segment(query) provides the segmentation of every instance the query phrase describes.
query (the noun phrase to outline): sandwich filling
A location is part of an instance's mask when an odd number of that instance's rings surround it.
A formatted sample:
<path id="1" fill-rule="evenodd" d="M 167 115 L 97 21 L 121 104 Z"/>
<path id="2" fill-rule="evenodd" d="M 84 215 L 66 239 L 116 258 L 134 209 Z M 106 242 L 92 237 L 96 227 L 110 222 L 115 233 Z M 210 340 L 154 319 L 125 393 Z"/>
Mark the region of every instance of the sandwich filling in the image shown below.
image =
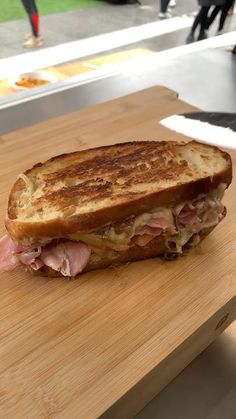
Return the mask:
<path id="1" fill-rule="evenodd" d="M 11 270 L 22 264 L 38 270 L 45 266 L 49 267 L 65 276 L 73 277 L 82 272 L 88 263 L 92 252 L 104 257 L 109 252 L 117 253 L 125 251 L 134 246 L 145 247 L 155 238 L 162 237 L 165 243 L 166 253 L 182 253 L 188 243 L 189 247 L 197 245 L 200 240 L 200 232 L 214 227 L 224 218 L 226 210 L 221 201 L 226 185 L 221 183 L 218 188 L 207 194 L 201 194 L 196 199 L 184 202 L 172 207 L 160 207 L 138 216 L 129 218 L 123 222 L 110 224 L 96 231 L 77 233 L 64 238 L 56 238 L 48 244 L 28 247 L 15 244 L 9 236 L 4 236 L 0 241 L 0 270 Z"/>

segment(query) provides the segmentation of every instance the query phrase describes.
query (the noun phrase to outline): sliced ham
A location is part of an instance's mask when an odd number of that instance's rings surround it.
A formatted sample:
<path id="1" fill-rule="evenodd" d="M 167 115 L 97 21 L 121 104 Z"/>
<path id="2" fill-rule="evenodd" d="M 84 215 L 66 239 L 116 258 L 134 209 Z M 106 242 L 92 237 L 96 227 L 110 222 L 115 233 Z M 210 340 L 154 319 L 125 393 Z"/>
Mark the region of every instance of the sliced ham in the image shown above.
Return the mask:
<path id="1" fill-rule="evenodd" d="M 177 220 L 178 224 L 182 225 L 188 231 L 193 233 L 197 233 L 201 230 L 202 226 L 201 221 L 198 216 L 196 208 L 191 209 L 187 204 L 182 209 L 177 217 Z"/>
<path id="2" fill-rule="evenodd" d="M 36 259 L 32 262 L 31 261 L 30 267 L 35 270 L 38 270 L 44 266 L 44 263 L 38 258 Z"/>
<path id="3" fill-rule="evenodd" d="M 224 205 L 219 201 L 221 200 L 215 200 L 211 198 L 211 199 L 207 200 L 205 204 L 204 210 L 201 212 L 201 216 L 203 224 L 203 228 L 206 228 L 211 227 L 217 224 L 225 216 L 225 209 Z"/>
<path id="4" fill-rule="evenodd" d="M 162 228 L 156 227 L 158 228 L 150 227 L 149 225 L 145 225 L 141 227 L 140 227 L 135 230 L 135 236 L 140 235 L 138 236 L 146 235 L 157 236 L 161 234 L 164 230 Z"/>
<path id="5" fill-rule="evenodd" d="M 0 240 L 0 270 L 5 271 L 9 271 L 14 269 L 21 264 L 16 254 L 21 248 L 13 242 L 9 236 L 5 234 Z"/>
<path id="6" fill-rule="evenodd" d="M 175 229 L 173 222 L 173 218 L 172 220 L 165 218 L 151 218 L 147 223 L 148 226 L 156 229 L 160 229 L 163 231 L 171 230 Z"/>
<path id="7" fill-rule="evenodd" d="M 57 271 L 62 273 L 65 276 L 75 276 L 83 270 L 87 264 L 91 251 L 87 245 L 82 242 L 75 242 L 68 240 L 61 240 L 57 242 L 54 242 L 43 247 L 27 248 L 16 245 L 8 235 L 5 235 L 0 241 L 0 270 L 5 271 L 13 270 L 14 269 L 22 264 L 30 266 L 35 270 L 39 269 L 44 265 L 48 266 Z"/>
<path id="8" fill-rule="evenodd" d="M 37 257 L 38 258 L 40 256 L 42 249 L 40 246 L 32 249 L 25 249 L 17 254 L 19 261 L 26 265 L 30 265 L 34 263 Z"/>
<path id="9" fill-rule="evenodd" d="M 188 231 L 194 233 L 198 233 L 202 229 L 208 226 L 212 225 L 216 225 L 223 217 L 224 210 L 224 206 L 220 200 L 209 196 L 202 197 L 201 195 L 200 199 L 196 200 L 192 202 L 185 203 L 184 205 L 180 204 L 175 208 L 175 212 L 177 216 L 177 223 L 182 226 Z"/>
<path id="10" fill-rule="evenodd" d="M 46 265 L 59 272 L 63 275 L 72 277 L 83 271 L 88 262 L 91 252 L 89 248 L 85 243 L 81 242 L 75 242 L 68 240 L 64 240 L 57 243 L 53 243 L 45 246 L 42 250 L 42 252 L 40 256 L 40 260 Z"/>
<path id="11" fill-rule="evenodd" d="M 168 232 L 169 233 L 174 233 L 175 231 L 175 227 L 173 223 L 169 219 L 161 218 L 153 218 L 148 221 L 144 226 L 138 227 L 135 231 L 134 235 L 131 239 L 130 241 L 130 245 L 135 245 L 144 246 L 150 242 L 154 237 L 157 237 L 164 233 Z"/>
<path id="12" fill-rule="evenodd" d="M 5 235 L 0 241 L 0 270 L 7 271 L 15 269 L 18 265 L 19 267 L 21 263 L 25 265 L 32 265 L 41 253 L 41 247 L 33 248 L 25 248 L 19 245 L 15 244 L 9 236 Z"/>
<path id="13" fill-rule="evenodd" d="M 224 212 L 224 206 L 220 200 L 211 198 L 207 198 L 209 199 L 201 200 L 196 203 L 196 208 L 199 213 L 204 213 L 204 215 L 207 215 L 209 212 L 212 213 L 220 215 L 221 214 Z"/>
<path id="14" fill-rule="evenodd" d="M 152 235 L 157 236 L 164 232 L 169 231 L 175 231 L 175 228 L 173 224 L 169 219 L 159 218 L 153 218 L 146 222 L 147 223 L 143 226 L 139 227 L 135 230 L 135 235 L 141 235 L 148 234 Z"/>
<path id="15" fill-rule="evenodd" d="M 153 235 L 144 234 L 142 235 L 137 235 L 132 237 L 129 244 L 132 245 L 137 245 L 142 247 L 147 245 L 155 236 Z"/>

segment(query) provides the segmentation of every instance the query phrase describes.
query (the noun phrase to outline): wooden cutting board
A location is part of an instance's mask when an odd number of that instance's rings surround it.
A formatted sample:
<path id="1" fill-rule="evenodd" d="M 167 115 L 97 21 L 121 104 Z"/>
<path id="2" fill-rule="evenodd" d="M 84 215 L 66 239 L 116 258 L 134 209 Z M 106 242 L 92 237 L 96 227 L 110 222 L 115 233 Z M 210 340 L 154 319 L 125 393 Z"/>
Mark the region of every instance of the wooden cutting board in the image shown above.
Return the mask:
<path id="1" fill-rule="evenodd" d="M 45 418 L 86 419 L 99 417 L 130 418 L 136 413 L 166 385 L 236 318 L 236 185 L 235 180 L 224 198 L 228 209 L 228 216 L 205 241 L 191 254 L 171 263 L 156 259 L 133 263 L 127 266 L 88 273 L 76 280 L 52 279 L 33 277 L 23 271 L 1 274 L 0 289 L 0 418 Z M 187 112 L 195 109 L 179 100 L 174 92 L 162 87 L 155 87 L 116 100 L 55 119 L 3 136 L 0 141 L 1 177 L 0 217 L 3 221 L 9 188 L 19 173 L 36 163 L 57 154 L 94 146 L 128 140 L 159 139 L 184 139 L 180 136 L 157 124 L 159 120 L 171 114 Z M 232 156 L 235 168 L 236 158 L 235 152 Z M 1 222 L 0 233 L 5 231 Z"/>

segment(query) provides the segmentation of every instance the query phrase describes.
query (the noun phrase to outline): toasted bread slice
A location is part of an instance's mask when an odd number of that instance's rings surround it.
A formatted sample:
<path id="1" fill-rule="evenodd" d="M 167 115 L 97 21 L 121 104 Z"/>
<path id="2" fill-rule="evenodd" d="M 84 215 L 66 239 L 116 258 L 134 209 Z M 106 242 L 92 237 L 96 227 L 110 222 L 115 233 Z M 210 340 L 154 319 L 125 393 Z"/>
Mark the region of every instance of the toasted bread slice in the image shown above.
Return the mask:
<path id="1" fill-rule="evenodd" d="M 36 243 L 43 239 L 50 239 L 58 237 L 68 237 L 68 234 L 84 231 L 93 231 L 108 223 L 120 221 L 132 216 L 136 216 L 159 206 L 168 205 L 174 205 L 186 199 L 191 199 L 201 193 L 206 193 L 215 188 L 221 183 L 230 184 L 232 177 L 232 166 L 230 156 L 216 147 L 203 144 L 193 141 L 188 143 L 170 142 L 142 141 L 140 142 L 130 142 L 80 151 L 55 157 L 43 163 L 39 163 L 19 177 L 11 191 L 9 199 L 6 226 L 11 237 L 16 241 L 26 245 Z"/>

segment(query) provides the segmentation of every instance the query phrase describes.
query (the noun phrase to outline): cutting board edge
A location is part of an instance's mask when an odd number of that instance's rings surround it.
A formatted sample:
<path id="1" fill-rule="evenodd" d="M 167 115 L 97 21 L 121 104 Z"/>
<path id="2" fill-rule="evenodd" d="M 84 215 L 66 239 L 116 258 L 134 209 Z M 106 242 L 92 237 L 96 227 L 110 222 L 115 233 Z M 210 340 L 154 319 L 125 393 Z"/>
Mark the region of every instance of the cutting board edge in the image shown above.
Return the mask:
<path id="1" fill-rule="evenodd" d="M 132 419 L 137 414 L 174 379 L 223 332 L 236 320 L 236 294 L 222 307 L 215 313 L 178 347 L 158 365 L 145 376 L 134 386 L 108 409 L 98 417 L 101 419 L 119 419 L 123 417 Z M 177 365 L 176 370 L 173 369 Z M 139 398 L 136 397 L 139 393 Z"/>

